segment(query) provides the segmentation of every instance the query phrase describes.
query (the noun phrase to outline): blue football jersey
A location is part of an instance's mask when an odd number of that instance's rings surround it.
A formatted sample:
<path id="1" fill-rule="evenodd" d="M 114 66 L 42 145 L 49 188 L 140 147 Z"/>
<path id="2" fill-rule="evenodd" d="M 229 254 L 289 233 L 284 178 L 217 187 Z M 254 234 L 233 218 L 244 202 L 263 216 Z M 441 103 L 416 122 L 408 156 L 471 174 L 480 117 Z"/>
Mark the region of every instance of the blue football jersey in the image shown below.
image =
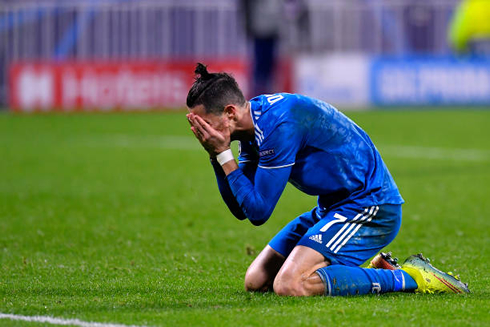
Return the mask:
<path id="1" fill-rule="evenodd" d="M 348 202 L 353 202 L 364 207 L 381 204 L 400 204 L 404 202 L 393 179 L 375 146 L 367 134 L 349 118 L 327 103 L 308 97 L 295 94 L 280 93 L 268 95 L 262 95 L 251 99 L 251 114 L 255 130 L 255 141 L 240 143 L 239 165 L 255 165 L 262 169 L 278 169 L 291 166 L 289 182 L 302 191 L 310 195 L 318 196 L 318 203 L 322 208 L 330 209 Z"/>

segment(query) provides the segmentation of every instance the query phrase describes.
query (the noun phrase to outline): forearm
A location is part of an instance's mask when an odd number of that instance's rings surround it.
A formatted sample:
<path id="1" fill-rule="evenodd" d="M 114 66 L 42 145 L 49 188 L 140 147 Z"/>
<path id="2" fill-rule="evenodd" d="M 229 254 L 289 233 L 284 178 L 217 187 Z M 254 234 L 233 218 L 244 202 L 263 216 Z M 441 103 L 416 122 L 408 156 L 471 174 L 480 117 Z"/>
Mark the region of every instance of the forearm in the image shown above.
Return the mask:
<path id="1" fill-rule="evenodd" d="M 240 208 L 240 211 L 255 225 L 260 225 L 266 222 L 270 216 L 276 204 L 265 201 L 260 191 L 255 188 L 255 186 L 247 176 L 240 171 L 238 165 L 235 160 L 230 160 L 222 164 L 222 169 L 227 178 L 229 177 L 228 182 L 229 187 L 234 196 L 235 201 Z"/>
<path id="2" fill-rule="evenodd" d="M 232 172 L 238 169 L 239 169 L 237 162 L 235 160 L 231 160 L 222 165 L 222 169 L 225 175 L 227 176 Z"/>
<path id="3" fill-rule="evenodd" d="M 227 179 L 231 190 L 237 202 L 245 216 L 255 225 L 260 225 L 266 222 L 272 213 L 275 206 L 287 182 L 290 171 L 289 169 L 270 171 L 261 171 L 257 173 L 254 180 L 255 184 L 238 168 L 227 175 Z"/>
<path id="4" fill-rule="evenodd" d="M 246 217 L 239 205 L 234 195 L 229 186 L 225 173 L 222 168 L 217 161 L 211 158 L 211 161 L 215 174 L 217 180 L 218 188 L 223 199 L 223 200 L 228 207 L 230 211 L 237 219 L 241 220 L 246 219 Z"/>

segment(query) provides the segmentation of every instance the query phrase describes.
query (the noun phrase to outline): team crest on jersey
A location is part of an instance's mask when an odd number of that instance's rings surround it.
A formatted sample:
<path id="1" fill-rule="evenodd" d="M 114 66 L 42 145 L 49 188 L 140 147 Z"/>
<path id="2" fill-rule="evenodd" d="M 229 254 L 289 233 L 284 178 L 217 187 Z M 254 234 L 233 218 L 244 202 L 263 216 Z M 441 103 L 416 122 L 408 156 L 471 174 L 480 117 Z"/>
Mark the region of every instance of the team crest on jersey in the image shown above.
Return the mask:
<path id="1" fill-rule="evenodd" d="M 275 153 L 274 149 L 269 149 L 261 151 L 259 153 L 260 158 L 261 157 L 266 157 L 274 154 Z"/>

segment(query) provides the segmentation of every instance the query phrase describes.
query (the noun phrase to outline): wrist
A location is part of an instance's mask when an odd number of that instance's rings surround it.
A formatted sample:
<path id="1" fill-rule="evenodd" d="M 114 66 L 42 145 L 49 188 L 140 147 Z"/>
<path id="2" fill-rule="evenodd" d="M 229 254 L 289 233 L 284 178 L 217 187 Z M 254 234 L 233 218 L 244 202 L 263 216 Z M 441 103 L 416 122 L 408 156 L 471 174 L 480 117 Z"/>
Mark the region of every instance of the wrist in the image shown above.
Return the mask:
<path id="1" fill-rule="evenodd" d="M 232 160 L 234 160 L 234 157 L 232 152 L 229 148 L 221 152 L 216 155 L 215 160 L 222 166 L 226 163 Z"/>

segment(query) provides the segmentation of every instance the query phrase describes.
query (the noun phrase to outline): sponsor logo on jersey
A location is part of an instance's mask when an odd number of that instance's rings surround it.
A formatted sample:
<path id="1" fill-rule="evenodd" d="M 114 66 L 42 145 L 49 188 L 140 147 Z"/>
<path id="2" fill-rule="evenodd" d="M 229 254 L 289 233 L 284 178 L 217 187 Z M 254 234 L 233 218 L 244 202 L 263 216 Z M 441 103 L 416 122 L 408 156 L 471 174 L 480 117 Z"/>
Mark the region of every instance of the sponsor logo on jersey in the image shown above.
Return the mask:
<path id="1" fill-rule="evenodd" d="M 316 234 L 318 235 L 313 235 L 309 237 L 309 239 L 318 243 L 322 244 L 322 235 L 320 234 Z"/>

